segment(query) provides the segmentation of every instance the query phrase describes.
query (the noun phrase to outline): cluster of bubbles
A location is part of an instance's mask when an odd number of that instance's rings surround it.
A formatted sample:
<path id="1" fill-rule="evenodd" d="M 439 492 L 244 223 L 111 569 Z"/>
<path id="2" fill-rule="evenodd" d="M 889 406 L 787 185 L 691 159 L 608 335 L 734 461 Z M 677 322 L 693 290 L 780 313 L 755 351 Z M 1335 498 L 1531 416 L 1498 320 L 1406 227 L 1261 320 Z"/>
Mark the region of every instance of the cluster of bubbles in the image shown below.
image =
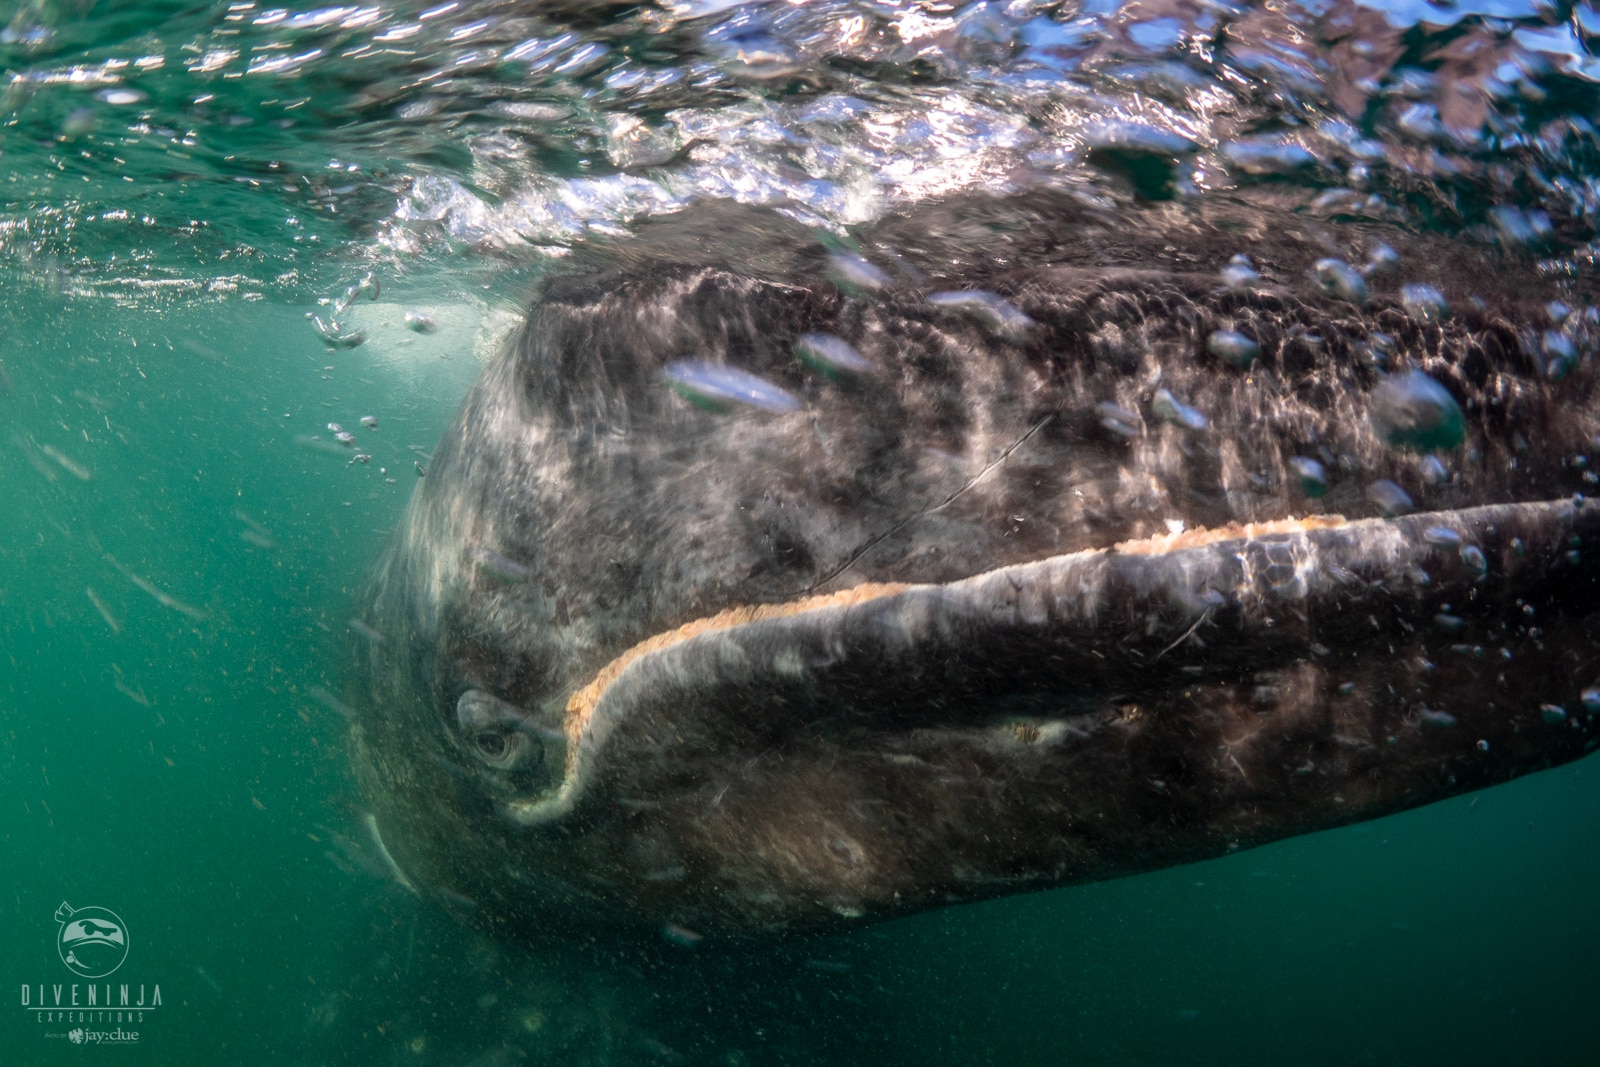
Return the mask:
<path id="1" fill-rule="evenodd" d="M 1529 249 L 1559 269 L 1592 260 L 1600 149 L 1593 110 L 1600 17 L 1588 3 L 1553 6 L 1534 0 L 1363 3 L 1142 5 L 1108 0 L 820 0 L 805 4 L 692 1 L 648 5 L 382 2 L 290 10 L 241 1 L 141 19 L 118 10 L 84 16 L 47 4 L 20 6 L 0 38 L 10 76 L 0 107 L 14 131 L 16 180 L 0 221 L 0 249 L 29 263 L 93 275 L 115 256 L 116 274 L 239 288 L 303 285 L 332 247 L 404 269 L 416 253 L 446 257 L 464 250 L 535 260 L 707 197 L 771 205 L 810 225 L 835 232 L 923 199 L 966 189 L 1008 191 L 1043 182 L 1094 198 L 1180 198 L 1267 186 L 1313 213 L 1446 226 Z M 1354 288 L 1355 279 L 1330 268 L 1327 285 Z"/>

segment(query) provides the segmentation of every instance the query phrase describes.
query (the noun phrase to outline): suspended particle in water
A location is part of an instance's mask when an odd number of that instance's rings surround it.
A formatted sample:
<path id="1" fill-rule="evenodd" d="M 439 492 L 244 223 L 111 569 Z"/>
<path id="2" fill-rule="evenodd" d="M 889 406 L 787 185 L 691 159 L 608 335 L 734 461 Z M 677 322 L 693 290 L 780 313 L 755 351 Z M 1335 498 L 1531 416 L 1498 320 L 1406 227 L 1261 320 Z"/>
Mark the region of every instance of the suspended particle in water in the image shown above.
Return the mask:
<path id="1" fill-rule="evenodd" d="M 426 312 L 418 310 L 407 310 L 404 315 L 404 323 L 407 329 L 420 334 L 430 334 L 436 332 L 439 327 L 435 319 Z"/>
<path id="2" fill-rule="evenodd" d="M 360 418 L 360 424 L 365 428 L 373 430 L 377 429 L 378 425 L 378 421 L 376 417 L 371 415 L 367 415 Z"/>
<path id="3" fill-rule="evenodd" d="M 1488 752 L 1491 747 L 1490 742 L 1485 739 L 1479 739 L 1475 745 L 1476 749 L 1481 752 Z"/>
<path id="4" fill-rule="evenodd" d="M 1482 551 L 1476 546 L 1468 545 L 1461 548 L 1460 555 L 1463 565 L 1476 574 L 1480 579 L 1488 574 L 1488 563 Z"/>
<path id="5" fill-rule="evenodd" d="M 1446 711 L 1424 708 L 1418 713 L 1419 721 L 1426 725 L 1438 727 L 1455 727 L 1458 723 L 1457 717 Z"/>
<path id="6" fill-rule="evenodd" d="M 1600 687 L 1593 687 L 1583 690 L 1580 696 L 1581 703 L 1588 714 L 1600 714 Z"/>
<path id="7" fill-rule="evenodd" d="M 1565 709 L 1559 705 L 1551 704 L 1542 704 L 1540 708 L 1541 717 L 1545 723 L 1552 725 L 1560 725 L 1566 722 L 1568 717 Z"/>

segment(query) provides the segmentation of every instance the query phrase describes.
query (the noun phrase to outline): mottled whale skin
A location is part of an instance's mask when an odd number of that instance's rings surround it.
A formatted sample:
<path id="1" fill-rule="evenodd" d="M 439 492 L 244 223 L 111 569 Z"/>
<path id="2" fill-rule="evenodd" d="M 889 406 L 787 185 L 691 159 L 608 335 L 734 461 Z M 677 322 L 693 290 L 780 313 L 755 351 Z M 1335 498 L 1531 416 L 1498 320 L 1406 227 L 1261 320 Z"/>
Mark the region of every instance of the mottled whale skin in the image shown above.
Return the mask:
<path id="1" fill-rule="evenodd" d="M 886 274 L 877 290 L 837 283 L 826 249 L 770 220 L 757 256 L 675 242 L 548 282 L 515 340 L 483 373 L 443 439 L 373 580 L 364 618 L 384 640 L 356 639 L 356 766 L 388 851 L 413 885 L 498 935 L 528 939 L 604 926 L 736 935 L 827 930 L 935 906 L 1146 871 L 1409 808 L 1580 757 L 1600 740 L 1592 687 L 1600 675 L 1600 506 L 1584 502 L 1600 429 L 1592 281 L 1551 280 L 1500 248 L 1246 205 L 1159 205 L 1110 217 L 1045 194 L 929 205 L 861 233 L 859 252 Z M 1464 413 L 1464 434 L 1433 454 L 1398 446 L 1374 411 L 1385 380 L 1416 372 L 1440 384 Z M 1358 264 L 1381 242 L 1399 251 L 1399 274 L 1373 273 L 1363 307 L 1319 287 L 1315 263 L 1333 256 Z M 752 405 L 681 393 L 684 362 L 738 369 L 782 391 Z M 869 366 L 821 371 L 795 354 L 808 333 L 846 340 Z M 966 290 L 996 293 L 1032 325 L 964 314 L 929 295 Z M 1254 338 L 1260 355 L 1246 368 L 1213 355 L 1207 337 L 1226 328 Z M 1451 306 L 1443 321 L 1401 307 L 1401 284 L 1432 284 Z M 1370 486 L 1383 479 L 1405 490 L 1416 513 L 1381 516 Z M 1262 284 L 1230 289 L 1219 273 L 1236 253 L 1249 252 Z M 1296 459 L 1320 462 L 1326 485 L 1302 478 Z M 1161 392 L 1206 417 L 1175 420 Z M 1577 310 L 1554 326 L 1547 304 L 1558 297 Z"/>

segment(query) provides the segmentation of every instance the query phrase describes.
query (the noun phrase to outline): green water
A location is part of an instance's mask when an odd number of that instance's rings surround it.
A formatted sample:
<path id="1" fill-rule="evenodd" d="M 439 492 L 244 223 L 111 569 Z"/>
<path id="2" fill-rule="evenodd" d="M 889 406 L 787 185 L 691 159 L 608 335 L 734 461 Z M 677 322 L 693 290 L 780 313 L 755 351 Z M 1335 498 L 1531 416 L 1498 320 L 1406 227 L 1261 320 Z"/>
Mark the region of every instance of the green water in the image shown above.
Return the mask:
<path id="1" fill-rule="evenodd" d="M 755 950 L 527 952 L 489 944 L 432 911 L 391 880 L 366 833 L 347 765 L 337 694 L 353 599 L 456 404 L 540 274 L 557 266 L 584 219 L 601 232 L 702 196 L 768 186 L 817 227 L 841 229 L 886 202 L 861 176 L 922 144 L 914 129 L 805 182 L 761 154 L 782 139 L 750 134 L 748 174 L 715 157 L 636 181 L 631 159 L 672 157 L 699 123 L 741 108 L 738 130 L 789 120 L 808 146 L 853 151 L 852 136 L 796 110 L 821 95 L 906 103 L 926 87 L 956 93 L 982 48 L 891 78 L 864 55 L 850 85 L 782 87 L 713 58 L 694 95 L 663 80 L 660 100 L 636 96 L 619 69 L 462 58 L 564 33 L 503 4 L 482 6 L 497 22 L 450 45 L 469 12 L 412 22 L 421 6 L 381 8 L 337 31 L 230 23 L 228 6 L 36 5 L 6 7 L 8 89 L 0 159 L 0 831 L 0 976 L 7 984 L 0 1062 L 287 1063 L 1591 1063 L 1600 933 L 1600 764 L 1591 759 L 1445 804 L 1192 867 L 925 915 L 849 936 Z M 108 983 L 162 999 L 138 1019 L 56 1019 L 34 1009 L 76 980 L 57 954 L 61 902 L 111 909 L 127 923 L 130 951 Z M 1516 194 L 1555 212 L 1566 250 L 1592 238 L 1592 150 L 1579 139 L 1549 149 L 1542 193 L 1515 182 Z M 681 32 L 646 13 L 614 32 L 582 23 L 562 56 L 596 39 L 645 73 L 697 69 L 650 35 Z M 369 335 L 360 348 L 329 349 L 305 319 L 370 270 L 383 284 L 378 301 L 360 297 L 345 320 Z M 1540 102 L 1496 104 L 1531 126 L 1593 111 L 1593 80 L 1545 72 Z M 963 159 L 1010 149 L 1004 80 L 987 80 Z M 426 25 L 412 53 L 365 49 L 379 29 Z M 70 1029 L 137 1031 L 138 1042 L 115 1049 L 73 1044 Z M 1593 17 L 1588 7 L 1514 11 L 1505 15 L 1559 27 Z M 312 53 L 294 72 L 249 80 L 255 58 Z M 404 312 L 423 307 L 440 325 L 433 335 L 406 330 Z M 652 147 L 647 134 L 675 107 L 682 127 Z M 356 433 L 365 462 L 331 439 L 330 421 Z M 243 42 L 213 73 L 183 64 Z M 541 201 L 519 185 L 529 174 L 561 183 Z M 144 77 L 105 63 L 164 55 Z M 1445 149 L 1478 160 L 1502 148 L 1470 143 Z M 1452 190 L 1467 225 L 1478 188 Z M 140 102 L 92 94 L 137 85 Z M 1432 47 L 1413 27 L 1410 55 Z"/>

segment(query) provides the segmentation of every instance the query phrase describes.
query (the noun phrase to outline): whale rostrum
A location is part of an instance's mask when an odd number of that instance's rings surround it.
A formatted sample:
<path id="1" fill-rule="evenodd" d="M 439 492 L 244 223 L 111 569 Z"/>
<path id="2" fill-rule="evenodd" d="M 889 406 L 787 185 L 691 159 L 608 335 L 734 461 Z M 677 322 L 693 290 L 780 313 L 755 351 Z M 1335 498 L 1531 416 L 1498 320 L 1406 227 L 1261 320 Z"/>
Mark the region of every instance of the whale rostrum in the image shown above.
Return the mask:
<path id="1" fill-rule="evenodd" d="M 546 282 L 517 338 L 485 370 L 440 446 L 371 585 L 353 675 L 357 772 L 396 865 L 419 890 L 498 933 L 530 938 L 599 925 L 740 934 L 822 930 L 964 901 L 1151 870 L 1405 809 L 1578 758 L 1600 743 L 1600 503 L 1587 502 L 1600 429 L 1591 282 L 1550 276 L 1496 247 L 1370 223 L 1332 225 L 1259 206 L 1163 206 L 1110 219 L 1061 195 L 956 200 L 877 224 L 843 253 L 770 216 L 760 256 L 595 250 L 582 270 Z M 1349 268 L 1381 244 L 1385 271 Z"/>

